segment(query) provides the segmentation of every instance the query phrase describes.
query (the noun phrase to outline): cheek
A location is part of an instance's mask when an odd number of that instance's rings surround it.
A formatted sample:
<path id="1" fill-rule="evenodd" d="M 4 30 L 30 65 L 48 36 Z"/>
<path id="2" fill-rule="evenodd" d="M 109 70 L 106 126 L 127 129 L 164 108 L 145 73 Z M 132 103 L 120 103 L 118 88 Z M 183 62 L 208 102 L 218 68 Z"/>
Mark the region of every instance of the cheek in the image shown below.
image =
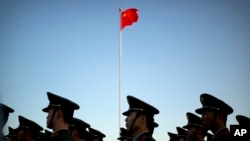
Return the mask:
<path id="1" fill-rule="evenodd" d="M 32 137 L 32 133 L 28 132 L 25 134 L 26 139 L 31 139 Z"/>
<path id="2" fill-rule="evenodd" d="M 131 116 L 128 116 L 127 119 L 128 122 L 132 121 L 131 120 Z"/>
<path id="3" fill-rule="evenodd" d="M 205 121 L 208 119 L 208 114 L 204 114 L 203 116 L 202 114 L 202 120 Z"/>

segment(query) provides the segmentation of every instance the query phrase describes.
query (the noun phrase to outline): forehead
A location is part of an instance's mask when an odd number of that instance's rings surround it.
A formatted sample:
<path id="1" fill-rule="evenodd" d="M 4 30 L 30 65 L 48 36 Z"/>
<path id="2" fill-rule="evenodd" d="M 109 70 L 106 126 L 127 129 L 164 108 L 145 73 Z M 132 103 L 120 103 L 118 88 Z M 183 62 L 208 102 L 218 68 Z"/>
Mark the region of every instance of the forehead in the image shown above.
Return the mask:
<path id="1" fill-rule="evenodd" d="M 205 115 L 210 114 L 214 114 L 214 110 L 210 109 L 205 109 L 202 111 L 202 115 L 204 115 L 207 114 Z"/>
<path id="2" fill-rule="evenodd" d="M 191 132 L 196 131 L 196 128 L 191 126 L 191 127 L 188 128 L 188 132 L 190 133 Z"/>
<path id="3" fill-rule="evenodd" d="M 128 113 L 128 116 L 131 116 L 136 115 L 137 111 L 132 111 Z"/>
<path id="4" fill-rule="evenodd" d="M 54 110 L 54 108 L 49 108 L 48 111 L 48 113 L 52 113 Z"/>

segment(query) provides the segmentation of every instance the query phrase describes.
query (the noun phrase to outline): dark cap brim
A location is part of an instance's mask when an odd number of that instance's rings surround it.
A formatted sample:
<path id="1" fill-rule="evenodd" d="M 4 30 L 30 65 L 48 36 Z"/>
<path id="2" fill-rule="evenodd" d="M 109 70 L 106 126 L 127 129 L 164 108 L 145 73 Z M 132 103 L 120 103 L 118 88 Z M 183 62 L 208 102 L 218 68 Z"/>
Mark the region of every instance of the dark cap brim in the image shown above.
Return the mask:
<path id="1" fill-rule="evenodd" d="M 129 113 L 133 111 L 129 109 L 129 110 L 126 111 L 122 113 L 124 116 L 128 116 Z"/>
<path id="2" fill-rule="evenodd" d="M 159 110 L 154 107 L 151 105 L 135 97 L 129 95 L 128 97 L 127 95 L 127 99 L 129 106 L 129 107 L 128 111 L 124 112 L 123 115 L 125 115 L 125 116 L 129 114 L 130 112 L 135 111 L 140 111 L 146 114 L 155 115 L 155 114 L 159 114 Z"/>
<path id="3" fill-rule="evenodd" d="M 195 112 L 199 114 L 203 114 L 202 113 L 204 110 L 204 108 L 198 108 L 200 109 L 196 109 Z"/>
<path id="4" fill-rule="evenodd" d="M 184 127 L 183 125 L 183 128 L 188 129 L 189 127 L 189 125 L 185 125 Z"/>
<path id="5" fill-rule="evenodd" d="M 47 107 L 42 109 L 43 112 L 48 112 L 49 110 L 49 106 Z"/>
<path id="6" fill-rule="evenodd" d="M 194 127 L 202 127 L 202 125 L 194 124 L 188 124 L 184 126 L 183 127 L 183 128 L 188 129 Z"/>
<path id="7" fill-rule="evenodd" d="M 117 139 L 117 140 L 121 140 L 126 139 L 131 140 L 131 138 L 130 137 L 122 136 L 118 138 Z"/>
<path id="8" fill-rule="evenodd" d="M 205 111 L 208 110 L 214 110 L 218 111 L 219 109 L 219 108 L 207 106 L 205 106 L 201 108 L 195 110 L 196 113 L 201 114 Z"/>
<path id="9" fill-rule="evenodd" d="M 9 113 L 13 113 L 14 111 L 14 109 L 13 109 L 8 106 L 1 103 L 0 104 L 0 108 Z"/>

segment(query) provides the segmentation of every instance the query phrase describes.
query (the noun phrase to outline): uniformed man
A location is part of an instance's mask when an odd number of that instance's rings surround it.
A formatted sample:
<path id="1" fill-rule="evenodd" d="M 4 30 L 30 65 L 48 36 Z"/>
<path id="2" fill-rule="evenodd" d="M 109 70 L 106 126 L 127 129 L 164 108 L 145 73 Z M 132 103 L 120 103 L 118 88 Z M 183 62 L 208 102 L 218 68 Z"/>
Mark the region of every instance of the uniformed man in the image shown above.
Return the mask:
<path id="1" fill-rule="evenodd" d="M 187 114 L 186 112 L 186 116 L 188 121 L 187 125 L 186 125 L 182 127 L 188 130 L 187 135 L 185 141 L 202 141 L 204 138 L 207 132 L 207 130 L 203 128 L 202 124 L 201 119 L 200 117 L 192 113 L 188 112 Z"/>
<path id="2" fill-rule="evenodd" d="M 45 108 L 41 110 L 48 113 L 47 120 L 47 127 L 53 130 L 52 136 L 51 136 L 50 140 L 53 141 L 72 141 L 72 139 L 70 135 L 68 127 L 69 123 L 72 119 L 73 118 L 74 110 L 76 110 L 80 108 L 79 105 L 67 99 L 54 94 L 50 92 L 47 92 L 47 94 L 49 101 L 49 105 Z"/>
<path id="3" fill-rule="evenodd" d="M 176 141 L 178 135 L 176 133 L 168 132 L 167 132 L 169 136 L 170 140 L 169 138 L 169 141 Z"/>
<path id="4" fill-rule="evenodd" d="M 118 138 L 117 139 L 121 141 L 131 141 L 131 136 L 127 130 L 128 129 L 123 128 L 120 128 L 120 137 Z"/>
<path id="5" fill-rule="evenodd" d="M 33 141 L 38 139 L 37 136 L 38 138 L 38 133 L 43 130 L 43 128 L 35 122 L 26 118 L 22 116 L 18 116 L 19 122 L 17 137 L 18 137 L 18 141 Z"/>
<path id="6" fill-rule="evenodd" d="M 91 128 L 89 128 L 89 133 L 92 135 L 93 139 L 92 137 L 93 140 L 91 141 L 103 141 L 103 137 L 104 138 L 107 136 L 105 134 L 95 129 Z"/>
<path id="7" fill-rule="evenodd" d="M 187 134 L 187 130 L 183 128 L 179 127 L 176 127 L 177 133 L 176 141 L 185 141 Z"/>
<path id="8" fill-rule="evenodd" d="M 233 109 L 227 104 L 223 101 L 209 94 L 201 94 L 200 97 L 200 101 L 202 105 L 202 108 L 196 109 L 196 113 L 203 115 L 201 116 L 203 127 L 208 130 L 211 130 L 213 134 L 212 141 L 227 141 L 231 138 L 229 138 L 230 134 L 229 135 L 229 130 L 226 126 L 227 118 L 227 116 L 233 112 Z"/>
<path id="9" fill-rule="evenodd" d="M 250 130 L 250 118 L 246 116 L 242 115 L 238 115 L 237 114 L 236 119 L 238 122 L 241 128 L 242 129 L 246 129 L 246 133 L 247 132 L 245 136 L 244 134 L 244 139 L 241 139 L 245 141 L 250 141 L 250 132 L 249 134 Z"/>
<path id="10" fill-rule="evenodd" d="M 89 133 L 88 133 L 86 129 L 89 128 L 90 128 L 90 124 L 87 123 L 82 120 L 77 118 L 73 118 L 73 119 L 69 126 L 71 136 L 73 141 L 87 141 L 87 137 Z"/>
<path id="11" fill-rule="evenodd" d="M 238 121 L 239 125 L 243 127 L 247 127 L 250 128 L 250 118 L 246 116 L 242 115 L 236 115 L 236 120 Z"/>
<path id="12" fill-rule="evenodd" d="M 9 115 L 9 113 L 13 113 L 14 111 L 13 109 L 1 103 L 0 104 L 0 141 L 4 141 L 5 139 L 5 137 L 2 131 L 3 131 L 3 128 L 7 122 Z"/>
<path id="13" fill-rule="evenodd" d="M 129 105 L 129 109 L 125 112 L 124 111 L 123 115 L 127 116 L 125 120 L 126 122 L 126 127 L 132 137 L 132 141 L 155 141 L 155 140 L 152 136 L 152 127 L 153 129 L 155 125 L 154 120 L 154 115 L 159 113 L 159 110 L 152 106 L 132 96 L 127 96 L 127 100 Z"/>

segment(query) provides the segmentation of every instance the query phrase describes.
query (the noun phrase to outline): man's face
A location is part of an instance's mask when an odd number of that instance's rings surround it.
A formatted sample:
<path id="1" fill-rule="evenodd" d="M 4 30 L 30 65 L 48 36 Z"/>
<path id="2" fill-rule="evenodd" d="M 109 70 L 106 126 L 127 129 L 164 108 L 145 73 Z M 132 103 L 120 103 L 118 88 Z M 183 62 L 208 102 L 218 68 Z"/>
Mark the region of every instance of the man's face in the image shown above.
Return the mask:
<path id="1" fill-rule="evenodd" d="M 78 134 L 77 136 L 77 130 L 75 129 L 70 129 L 70 132 L 72 140 L 75 140 L 73 139 L 77 138 Z"/>
<path id="2" fill-rule="evenodd" d="M 48 110 L 47 121 L 46 120 L 47 124 L 47 127 L 51 129 L 52 128 L 51 121 L 52 119 L 53 121 L 52 117 L 54 110 L 55 109 L 51 108 Z M 52 122 L 52 124 L 53 124 L 53 123 Z"/>
<path id="3" fill-rule="evenodd" d="M 187 137 L 185 141 L 191 141 L 195 138 L 197 129 L 193 127 L 191 127 L 188 129 L 187 136 Z"/>
<path id="4" fill-rule="evenodd" d="M 32 134 L 33 133 L 29 130 L 28 129 L 25 133 L 25 141 L 33 141 Z"/>
<path id="5" fill-rule="evenodd" d="M 184 137 L 180 137 L 176 140 L 179 141 L 185 141 L 185 138 Z"/>
<path id="6" fill-rule="evenodd" d="M 202 118 L 201 116 L 202 123 L 204 127 L 204 128 L 209 129 L 211 128 L 212 124 L 215 124 L 213 123 L 215 120 L 215 115 L 214 111 L 210 110 L 204 110 L 202 113 Z"/>
<path id="7" fill-rule="evenodd" d="M 102 140 L 98 137 L 97 137 L 93 140 L 95 141 L 99 141 Z"/>
<path id="8" fill-rule="evenodd" d="M 18 135 L 18 140 L 21 141 L 32 141 L 33 139 L 32 138 L 32 134 L 31 130 L 27 129 L 29 130 L 23 129 L 22 129 L 18 132 L 17 137 Z"/>
<path id="9" fill-rule="evenodd" d="M 24 139 L 24 129 L 22 129 L 17 133 L 17 137 L 19 141 L 25 140 Z"/>
<path id="10" fill-rule="evenodd" d="M 128 131 L 129 131 L 133 130 L 130 128 L 135 128 L 136 126 L 136 120 L 134 124 L 135 125 L 132 125 L 134 121 L 135 117 L 136 119 L 136 113 L 138 112 L 133 111 L 131 112 L 129 112 L 129 113 L 125 120 L 126 122 L 126 127 Z M 131 127 L 132 126 L 134 127 Z"/>

